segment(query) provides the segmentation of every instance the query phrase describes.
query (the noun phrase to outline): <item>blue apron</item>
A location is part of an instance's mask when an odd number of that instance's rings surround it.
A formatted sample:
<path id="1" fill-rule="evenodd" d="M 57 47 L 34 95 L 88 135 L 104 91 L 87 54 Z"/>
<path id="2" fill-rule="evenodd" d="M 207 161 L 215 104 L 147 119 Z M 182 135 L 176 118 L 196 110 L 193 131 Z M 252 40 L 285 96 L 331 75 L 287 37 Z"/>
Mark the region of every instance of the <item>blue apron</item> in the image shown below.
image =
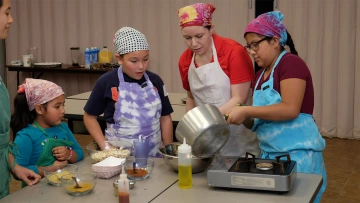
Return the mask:
<path id="1" fill-rule="evenodd" d="M 321 137 L 316 124 L 312 115 L 300 113 L 298 117 L 294 119 L 285 121 L 269 121 L 255 118 L 252 130 L 256 132 L 260 144 L 261 152 L 260 158 L 273 159 L 279 155 L 290 154 L 292 160 L 297 161 L 297 172 L 323 175 L 323 184 L 314 202 L 320 202 L 321 197 L 326 187 L 327 182 L 326 173 L 322 152 L 325 147 L 325 140 Z M 264 72 L 260 75 L 254 89 L 253 106 L 266 106 L 276 104 L 282 101 L 281 95 L 277 91 L 273 89 L 274 79 L 273 77 L 274 71 L 280 60 L 286 52 L 284 50 L 280 55 L 275 63 L 268 80 L 261 85 L 261 90 L 256 90 L 259 82 L 263 76 Z"/>

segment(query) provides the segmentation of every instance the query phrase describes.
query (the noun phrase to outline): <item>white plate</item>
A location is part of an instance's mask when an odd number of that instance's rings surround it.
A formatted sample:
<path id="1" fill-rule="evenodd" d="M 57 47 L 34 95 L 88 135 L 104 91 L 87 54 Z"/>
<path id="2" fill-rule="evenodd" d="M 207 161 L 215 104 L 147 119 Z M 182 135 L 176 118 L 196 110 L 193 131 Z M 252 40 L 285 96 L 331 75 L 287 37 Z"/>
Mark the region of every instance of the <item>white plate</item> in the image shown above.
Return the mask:
<path id="1" fill-rule="evenodd" d="M 55 62 L 42 62 L 40 63 L 34 63 L 34 65 L 41 66 L 51 66 L 56 65 L 60 65 L 63 63 Z"/>

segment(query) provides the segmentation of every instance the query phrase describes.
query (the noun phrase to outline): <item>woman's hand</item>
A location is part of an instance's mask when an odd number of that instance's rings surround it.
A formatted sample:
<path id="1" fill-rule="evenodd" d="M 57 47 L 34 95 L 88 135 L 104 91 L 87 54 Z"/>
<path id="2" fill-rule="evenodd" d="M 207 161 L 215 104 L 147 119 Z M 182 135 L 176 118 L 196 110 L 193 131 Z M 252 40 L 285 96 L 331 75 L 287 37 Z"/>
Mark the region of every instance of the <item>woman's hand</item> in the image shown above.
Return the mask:
<path id="1" fill-rule="evenodd" d="M 239 125 L 243 123 L 247 118 L 248 117 L 246 111 L 247 106 L 239 106 L 231 108 L 227 114 L 228 114 L 227 122 L 231 124 L 234 124 Z"/>
<path id="2" fill-rule="evenodd" d="M 59 161 L 65 161 L 69 158 L 70 154 L 69 148 L 68 150 L 65 146 L 60 146 L 58 147 L 54 147 L 52 150 L 53 156 Z"/>
<path id="3" fill-rule="evenodd" d="M 30 186 L 36 184 L 41 178 L 41 176 L 33 171 L 29 169 L 23 167 L 17 164 L 16 165 L 12 171 L 17 177 L 25 182 L 26 182 L 26 184 Z"/>

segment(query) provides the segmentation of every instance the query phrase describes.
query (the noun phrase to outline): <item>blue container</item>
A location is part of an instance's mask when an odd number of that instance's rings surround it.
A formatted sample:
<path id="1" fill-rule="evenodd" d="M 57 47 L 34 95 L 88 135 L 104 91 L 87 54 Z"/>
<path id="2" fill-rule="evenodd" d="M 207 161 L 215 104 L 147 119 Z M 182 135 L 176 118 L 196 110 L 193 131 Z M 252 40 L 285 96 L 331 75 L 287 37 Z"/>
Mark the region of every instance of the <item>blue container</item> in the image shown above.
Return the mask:
<path id="1" fill-rule="evenodd" d="M 92 61 L 92 55 L 91 57 L 92 53 L 91 50 L 88 48 L 86 48 L 85 51 L 85 68 L 90 69 Z"/>
<path id="2" fill-rule="evenodd" d="M 98 61 L 98 55 L 99 49 L 96 47 L 92 47 L 92 63 L 97 63 Z"/>

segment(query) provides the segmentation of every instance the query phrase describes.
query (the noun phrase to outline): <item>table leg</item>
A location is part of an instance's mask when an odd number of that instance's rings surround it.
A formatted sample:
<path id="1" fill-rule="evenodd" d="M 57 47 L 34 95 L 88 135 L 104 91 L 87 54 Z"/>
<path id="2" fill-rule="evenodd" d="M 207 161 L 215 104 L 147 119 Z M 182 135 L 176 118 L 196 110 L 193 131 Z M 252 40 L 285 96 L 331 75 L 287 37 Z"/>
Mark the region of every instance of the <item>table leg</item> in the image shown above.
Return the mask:
<path id="1" fill-rule="evenodd" d="M 73 119 L 69 118 L 67 118 L 68 122 L 68 126 L 71 132 L 73 133 L 74 132 L 73 129 Z"/>
<path id="2" fill-rule="evenodd" d="M 19 83 L 20 78 L 19 80 L 19 71 L 17 71 L 17 86 L 21 85 Z"/>
<path id="3" fill-rule="evenodd" d="M 40 79 L 40 78 L 43 74 L 45 72 L 40 72 L 35 78 L 35 72 L 32 72 L 32 78 L 39 79 Z"/>
<path id="4" fill-rule="evenodd" d="M 40 78 L 43 74 L 43 72 L 42 72 L 40 73 L 39 73 L 37 77 L 36 78 L 36 79 L 40 79 Z"/>

